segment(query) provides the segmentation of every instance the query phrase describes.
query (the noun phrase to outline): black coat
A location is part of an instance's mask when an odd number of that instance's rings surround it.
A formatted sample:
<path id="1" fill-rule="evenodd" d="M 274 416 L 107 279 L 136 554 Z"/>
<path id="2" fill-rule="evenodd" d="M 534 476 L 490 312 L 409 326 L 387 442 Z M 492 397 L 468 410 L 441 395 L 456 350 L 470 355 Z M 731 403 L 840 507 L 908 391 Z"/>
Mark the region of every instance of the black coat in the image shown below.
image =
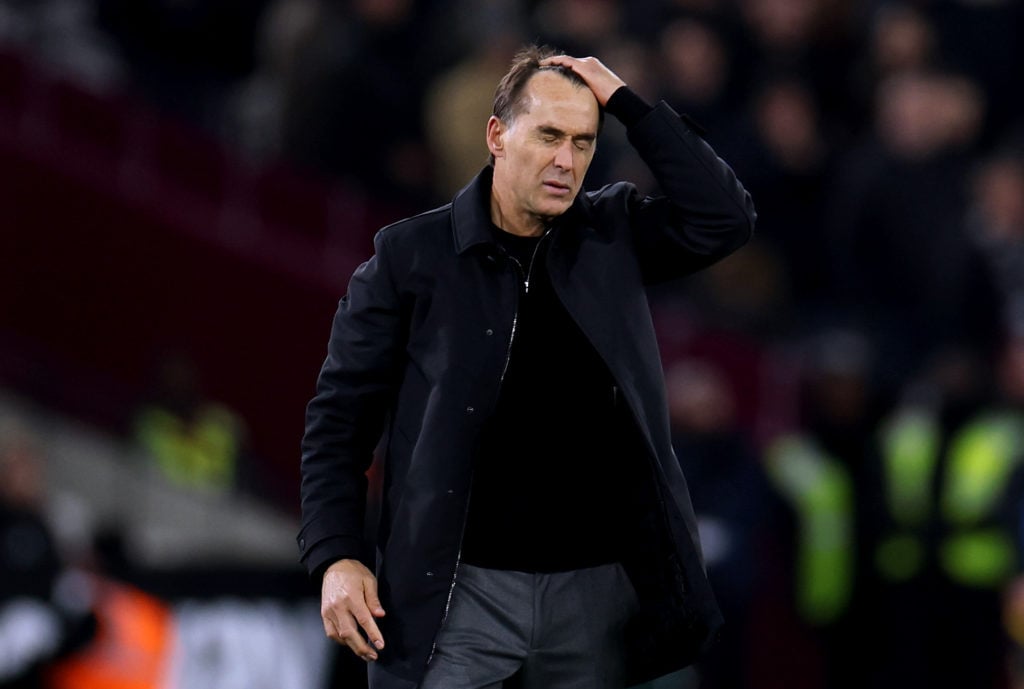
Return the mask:
<path id="1" fill-rule="evenodd" d="M 450 204 L 384 228 L 375 236 L 375 255 L 357 269 L 336 314 L 316 394 L 308 406 L 302 457 L 302 527 L 298 540 L 303 562 L 313 574 L 336 559 L 361 557 L 368 469 L 383 432 L 387 444 L 377 565 L 380 596 L 387 615 L 378 622 L 387 644 L 378 661 L 390 673 L 417 683 L 426 667 L 455 580 L 476 444 L 482 426 L 496 404 L 510 346 L 519 295 L 518 275 L 492 238 L 489 214 L 490 168 L 486 168 Z M 633 415 L 638 461 L 649 461 L 652 479 L 635 561 L 626 564 L 645 609 L 630 635 L 632 680 L 642 681 L 690 663 L 719 628 L 720 616 L 705 576 L 688 489 L 671 446 L 662 368 L 645 287 L 710 265 L 740 247 L 752 235 L 755 213 L 750 198 L 731 170 L 671 108 L 662 102 L 627 131 L 631 142 L 654 173 L 666 195 L 643 198 L 632 184 L 619 183 L 579 195 L 571 209 L 555 221 L 546 264 L 555 292 L 606 363 Z"/>

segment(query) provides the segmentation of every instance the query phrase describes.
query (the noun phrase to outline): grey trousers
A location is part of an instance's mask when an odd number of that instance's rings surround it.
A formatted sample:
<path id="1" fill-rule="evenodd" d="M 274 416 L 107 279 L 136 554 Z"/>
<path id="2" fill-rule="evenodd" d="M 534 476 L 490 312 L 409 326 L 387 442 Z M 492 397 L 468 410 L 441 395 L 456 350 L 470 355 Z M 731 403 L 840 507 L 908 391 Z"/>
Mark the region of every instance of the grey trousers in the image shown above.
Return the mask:
<path id="1" fill-rule="evenodd" d="M 521 670 L 522 689 L 624 689 L 624 626 L 637 603 L 631 583 L 620 565 L 612 564 L 567 572 L 537 574 L 479 568 L 462 564 L 459 571 L 447 617 L 438 637 L 436 647 L 420 689 L 500 689 L 504 680 Z"/>

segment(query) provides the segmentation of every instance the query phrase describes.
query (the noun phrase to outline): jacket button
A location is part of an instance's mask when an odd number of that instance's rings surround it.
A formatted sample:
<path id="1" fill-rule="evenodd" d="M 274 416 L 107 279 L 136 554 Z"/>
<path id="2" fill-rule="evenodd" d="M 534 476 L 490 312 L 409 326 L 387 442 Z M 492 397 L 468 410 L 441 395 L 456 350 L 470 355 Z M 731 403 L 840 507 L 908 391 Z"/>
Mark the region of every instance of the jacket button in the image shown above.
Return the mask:
<path id="1" fill-rule="evenodd" d="M 485 331 L 485 334 L 488 336 L 492 336 L 494 333 L 493 329 L 489 328 L 488 327 Z"/>
<path id="2" fill-rule="evenodd" d="M 424 574 L 429 577 L 433 577 L 434 576 L 434 572 L 430 571 L 428 571 Z"/>
<path id="3" fill-rule="evenodd" d="M 472 406 L 467 406 L 466 409 L 466 413 L 468 414 L 472 414 L 475 412 L 475 408 Z"/>
<path id="4" fill-rule="evenodd" d="M 448 489 L 447 492 L 448 495 L 453 495 L 454 493 L 454 489 Z"/>
<path id="5" fill-rule="evenodd" d="M 299 546 L 301 549 L 305 549 L 306 543 L 304 538 L 299 539 Z"/>

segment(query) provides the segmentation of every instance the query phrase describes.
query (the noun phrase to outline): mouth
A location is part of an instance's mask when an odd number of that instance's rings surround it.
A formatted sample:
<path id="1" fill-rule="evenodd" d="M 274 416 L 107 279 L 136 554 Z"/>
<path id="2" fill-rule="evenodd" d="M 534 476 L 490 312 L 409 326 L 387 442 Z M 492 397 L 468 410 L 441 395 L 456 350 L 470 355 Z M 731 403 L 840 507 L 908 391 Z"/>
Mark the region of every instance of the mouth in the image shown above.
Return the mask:
<path id="1" fill-rule="evenodd" d="M 560 196 L 565 196 L 571 193 L 571 187 L 564 183 L 553 179 L 549 179 L 543 181 L 543 187 L 550 193 Z"/>

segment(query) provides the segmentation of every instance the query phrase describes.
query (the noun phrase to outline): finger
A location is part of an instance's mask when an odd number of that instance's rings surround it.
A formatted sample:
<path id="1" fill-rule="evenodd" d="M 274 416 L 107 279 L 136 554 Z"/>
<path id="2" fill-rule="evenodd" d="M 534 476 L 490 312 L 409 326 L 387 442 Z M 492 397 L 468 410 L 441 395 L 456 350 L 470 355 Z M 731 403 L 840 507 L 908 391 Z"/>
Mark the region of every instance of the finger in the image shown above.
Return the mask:
<path id="1" fill-rule="evenodd" d="M 386 614 L 381 604 L 378 593 L 376 578 L 367 578 L 364 585 L 366 602 L 372 614 L 376 617 L 382 617 Z"/>
<path id="2" fill-rule="evenodd" d="M 375 650 L 368 645 L 366 641 L 354 625 L 350 625 L 341 630 L 341 639 L 355 654 L 363 660 L 369 662 L 377 659 L 377 654 Z"/>
<path id="3" fill-rule="evenodd" d="M 562 55 L 546 58 L 540 61 L 540 66 L 562 66 L 572 68 L 574 64 L 574 59 L 569 56 Z"/>
<path id="4" fill-rule="evenodd" d="M 344 643 L 337 631 L 334 621 L 329 616 L 325 615 L 322 618 L 325 634 L 329 638 L 340 643 Z"/>
<path id="5" fill-rule="evenodd" d="M 322 614 L 325 631 L 328 637 L 337 642 L 347 646 L 358 656 L 364 660 L 369 661 L 378 659 L 376 653 L 366 642 L 353 621 L 352 615 L 344 611 L 341 618 L 337 617 L 333 608 L 325 608 Z M 367 619 L 371 619 L 368 614 L 366 614 Z M 345 623 L 338 620 L 345 620 Z"/>
<path id="6" fill-rule="evenodd" d="M 383 638 L 375 621 L 368 609 L 364 608 L 364 610 L 355 615 L 356 620 L 360 626 L 366 633 L 369 640 L 378 650 L 384 648 L 384 643 Z"/>

